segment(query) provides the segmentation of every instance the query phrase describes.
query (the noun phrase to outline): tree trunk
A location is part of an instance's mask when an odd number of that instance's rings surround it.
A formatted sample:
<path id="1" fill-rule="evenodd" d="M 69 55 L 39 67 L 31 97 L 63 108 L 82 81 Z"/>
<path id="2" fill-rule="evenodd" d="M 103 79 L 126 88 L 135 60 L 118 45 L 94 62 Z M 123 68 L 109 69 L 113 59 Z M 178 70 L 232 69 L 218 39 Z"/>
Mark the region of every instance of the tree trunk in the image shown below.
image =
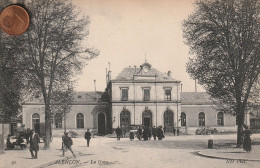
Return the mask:
<path id="1" fill-rule="evenodd" d="M 237 131 L 237 147 L 240 148 L 242 144 L 243 132 L 244 117 L 244 113 L 242 113 L 242 110 L 240 110 L 238 115 L 237 116 L 237 126 L 238 124 Z"/>
<path id="2" fill-rule="evenodd" d="M 5 148 L 4 141 L 4 123 L 2 123 L 2 129 L 1 142 L 1 153 L 4 153 Z"/>
<path id="3" fill-rule="evenodd" d="M 44 144 L 44 148 L 45 150 L 50 149 L 50 145 L 51 131 L 51 117 L 50 112 L 51 114 L 49 104 L 45 104 L 45 133 Z"/>

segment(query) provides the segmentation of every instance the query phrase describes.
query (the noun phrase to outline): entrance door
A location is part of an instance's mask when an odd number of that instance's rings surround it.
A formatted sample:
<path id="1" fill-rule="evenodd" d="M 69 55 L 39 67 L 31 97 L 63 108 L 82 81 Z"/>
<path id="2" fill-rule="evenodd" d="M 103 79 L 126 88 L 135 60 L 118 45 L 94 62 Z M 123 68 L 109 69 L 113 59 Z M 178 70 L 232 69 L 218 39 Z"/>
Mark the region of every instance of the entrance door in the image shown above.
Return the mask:
<path id="1" fill-rule="evenodd" d="M 104 135 L 105 133 L 105 115 L 103 113 L 99 113 L 98 116 L 98 134 Z"/>
<path id="2" fill-rule="evenodd" d="M 149 127 L 150 127 L 151 123 L 150 125 L 150 118 L 149 117 L 145 117 L 144 120 L 144 126 Z"/>
<path id="3" fill-rule="evenodd" d="M 127 132 L 131 131 L 130 130 L 130 122 L 131 124 L 130 119 L 130 112 L 129 112 L 126 110 L 125 110 L 121 112 L 120 115 L 120 125 L 123 130 Z"/>
<path id="4" fill-rule="evenodd" d="M 173 113 L 170 111 L 168 110 L 164 112 L 164 126 L 165 132 L 172 132 L 173 128 Z"/>
<path id="5" fill-rule="evenodd" d="M 143 121 L 143 125 L 148 127 L 152 127 L 152 114 L 149 110 L 145 110 L 147 111 L 144 111 L 142 115 Z"/>

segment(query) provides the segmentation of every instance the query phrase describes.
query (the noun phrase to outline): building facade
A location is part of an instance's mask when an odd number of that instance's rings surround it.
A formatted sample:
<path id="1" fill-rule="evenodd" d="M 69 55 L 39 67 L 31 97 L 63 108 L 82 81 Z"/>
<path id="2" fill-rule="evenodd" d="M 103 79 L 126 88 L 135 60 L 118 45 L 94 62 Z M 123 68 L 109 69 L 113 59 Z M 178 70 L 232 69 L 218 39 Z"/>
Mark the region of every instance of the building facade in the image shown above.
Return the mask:
<path id="1" fill-rule="evenodd" d="M 119 126 L 128 131 L 131 125 L 141 125 L 151 127 L 156 126 L 160 126 L 164 127 L 166 131 L 172 131 L 173 127 L 177 127 L 179 125 L 178 120 L 180 116 L 181 109 L 180 92 L 180 81 L 176 80 L 172 78 L 170 72 L 167 74 L 162 73 L 155 69 L 151 67 L 149 63 L 146 62 L 139 67 L 141 68 L 131 67 L 124 68 L 120 74 L 114 80 L 110 80 L 106 90 L 109 96 L 109 103 L 111 107 L 112 121 L 112 127 L 115 128 Z"/>
<path id="2" fill-rule="evenodd" d="M 237 130 L 235 117 L 229 114 L 226 114 L 222 112 L 218 112 L 214 107 L 214 105 L 210 98 L 210 97 L 207 93 L 203 92 L 182 92 L 181 95 L 181 123 L 180 127 L 182 131 L 182 132 L 193 133 L 199 128 L 208 127 L 212 128 L 216 128 L 219 132 L 236 132 Z"/>
<path id="3" fill-rule="evenodd" d="M 235 117 L 221 113 L 216 110 L 208 94 L 201 92 L 181 92 L 181 82 L 173 78 L 170 71 L 166 74 L 161 72 L 154 68 L 149 63 L 145 62 L 139 67 L 125 67 L 115 79 L 111 79 L 111 72 L 107 72 L 107 89 L 103 92 L 77 92 L 74 94 L 73 101 L 70 105 L 72 110 L 65 116 L 61 113 L 53 114 L 52 119 L 52 127 L 54 133 L 62 133 L 64 129 L 69 130 L 73 130 L 79 133 L 83 133 L 89 127 L 94 133 L 103 134 L 111 133 L 112 130 L 118 127 L 122 127 L 125 131 L 129 131 L 131 125 L 141 125 L 151 127 L 156 126 L 162 126 L 166 132 L 172 132 L 174 128 L 178 128 L 182 132 L 194 134 L 197 128 L 206 127 L 213 127 L 222 132 L 229 131 L 236 131 Z M 23 122 L 26 128 L 35 128 L 35 124 L 44 122 L 44 105 L 42 97 L 37 97 L 23 104 L 22 112 Z"/>
<path id="4" fill-rule="evenodd" d="M 73 96 L 73 102 L 68 106 L 71 106 L 70 112 L 65 115 L 58 112 L 52 116 L 52 128 L 54 132 L 59 132 L 59 134 L 63 134 L 65 127 L 67 131 L 72 130 L 78 132 L 84 132 L 88 127 L 95 131 L 101 134 L 105 134 L 108 127 L 112 127 L 108 124 L 110 120 L 108 114 L 108 108 L 109 110 L 108 104 L 104 99 L 104 92 L 76 92 Z M 23 104 L 23 109 L 22 107 L 23 115 L 23 122 L 26 128 L 36 129 L 34 124 L 40 123 L 44 123 L 45 121 L 44 107 L 43 98 L 37 97 Z"/>

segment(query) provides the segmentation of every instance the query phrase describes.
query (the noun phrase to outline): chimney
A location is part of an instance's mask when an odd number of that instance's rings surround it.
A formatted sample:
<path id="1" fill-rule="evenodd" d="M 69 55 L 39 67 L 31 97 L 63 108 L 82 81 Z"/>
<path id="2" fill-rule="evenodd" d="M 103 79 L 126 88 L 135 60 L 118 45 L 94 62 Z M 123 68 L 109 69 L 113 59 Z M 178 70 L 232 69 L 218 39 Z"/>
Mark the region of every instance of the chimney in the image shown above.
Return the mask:
<path id="1" fill-rule="evenodd" d="M 171 77 L 171 73 L 173 72 L 169 71 L 167 72 L 167 76 Z"/>
<path id="2" fill-rule="evenodd" d="M 111 78 L 111 71 L 109 69 L 108 74 L 108 84 L 110 82 Z"/>

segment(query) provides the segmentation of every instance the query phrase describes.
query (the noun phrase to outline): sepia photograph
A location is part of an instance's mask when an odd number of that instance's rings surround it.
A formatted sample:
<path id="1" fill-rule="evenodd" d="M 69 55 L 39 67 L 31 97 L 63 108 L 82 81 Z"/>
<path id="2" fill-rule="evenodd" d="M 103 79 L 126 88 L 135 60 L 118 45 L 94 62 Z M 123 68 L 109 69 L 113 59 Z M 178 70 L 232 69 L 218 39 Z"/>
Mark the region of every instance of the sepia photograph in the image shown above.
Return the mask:
<path id="1" fill-rule="evenodd" d="M 260 0 L 0 0 L 0 168 L 159 168 L 257 168 L 260 164 Z"/>

